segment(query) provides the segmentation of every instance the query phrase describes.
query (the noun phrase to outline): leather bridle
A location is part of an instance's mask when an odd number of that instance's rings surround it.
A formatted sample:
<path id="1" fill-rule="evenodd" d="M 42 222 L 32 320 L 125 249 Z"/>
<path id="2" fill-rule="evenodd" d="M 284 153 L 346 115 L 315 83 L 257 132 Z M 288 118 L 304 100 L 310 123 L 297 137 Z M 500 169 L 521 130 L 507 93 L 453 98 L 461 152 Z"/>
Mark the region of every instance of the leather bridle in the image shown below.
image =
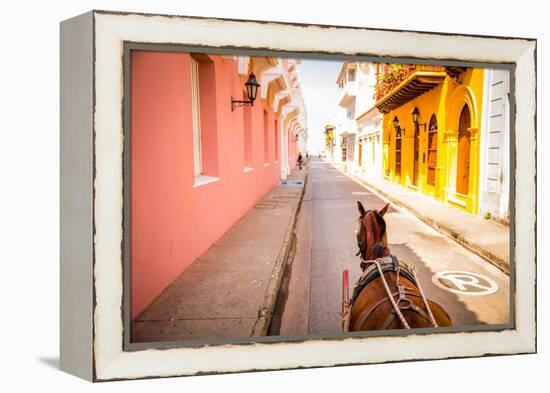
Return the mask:
<path id="1" fill-rule="evenodd" d="M 359 227 L 357 231 L 357 238 L 359 251 L 356 254 L 356 256 L 361 256 L 361 259 L 364 260 L 366 259 L 367 255 L 366 255 L 368 247 L 367 240 L 365 224 L 365 218 L 372 213 L 378 214 L 375 209 L 369 209 L 364 215 L 359 218 Z M 384 225 L 382 236 L 383 237 L 386 231 L 385 225 Z"/>
<path id="2" fill-rule="evenodd" d="M 403 315 L 402 311 L 410 308 L 421 314 L 431 322 L 434 327 L 438 327 L 427 299 L 421 286 L 416 276 L 416 270 L 415 266 L 410 266 L 409 268 L 419 292 L 426 310 L 426 313 L 415 305 L 407 298 L 405 288 L 400 282 L 400 268 L 399 263 L 396 257 L 392 255 L 390 256 L 393 262 L 393 269 L 396 274 L 396 280 L 397 292 L 394 293 L 390 290 L 381 265 L 385 258 L 383 257 L 370 260 L 366 260 L 367 246 L 367 240 L 365 224 L 365 218 L 376 210 L 372 209 L 364 214 L 359 220 L 359 228 L 357 232 L 357 237 L 359 250 L 356 256 L 360 255 L 361 265 L 365 267 L 364 274 L 367 266 L 374 265 L 386 292 L 387 297 L 381 301 L 367 313 L 362 322 L 364 322 L 377 306 L 386 301 L 390 302 L 394 311 L 393 315 L 397 316 L 402 326 L 407 329 L 411 329 Z M 387 319 L 384 325 L 388 326 L 392 319 Z M 361 281 L 361 277 L 356 284 L 356 288 Z M 382 236 L 385 234 L 386 229 L 384 226 Z M 349 305 L 351 308 L 354 299 L 353 298 Z M 362 290 L 366 286 L 367 282 L 363 287 Z"/>

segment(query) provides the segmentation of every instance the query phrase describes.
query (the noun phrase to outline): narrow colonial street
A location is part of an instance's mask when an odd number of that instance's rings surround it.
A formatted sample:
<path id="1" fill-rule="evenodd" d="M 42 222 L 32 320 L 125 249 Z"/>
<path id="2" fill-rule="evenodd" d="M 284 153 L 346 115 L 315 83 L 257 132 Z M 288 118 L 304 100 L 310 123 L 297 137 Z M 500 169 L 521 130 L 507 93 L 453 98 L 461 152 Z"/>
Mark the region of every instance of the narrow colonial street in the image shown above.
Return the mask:
<path id="1" fill-rule="evenodd" d="M 280 335 L 293 335 L 335 332 L 341 331 L 342 271 L 348 268 L 350 272 L 350 286 L 354 283 L 360 273 L 355 232 L 358 218 L 357 201 L 361 200 L 366 208 L 382 208 L 387 201 L 374 194 L 342 172 L 336 165 L 317 158 L 311 158 L 309 162 L 309 174 L 303 202 L 298 218 L 296 231 L 297 243 L 294 259 L 288 272 L 288 281 L 284 296 L 285 301 L 280 310 L 278 327 Z M 428 297 L 442 305 L 449 313 L 455 326 L 482 324 L 506 324 L 509 319 L 509 277 L 491 264 L 435 230 L 405 210 L 392 205 L 386 216 L 389 248 L 399 259 L 416 265 L 419 278 Z M 452 277 L 447 283 L 448 289 L 439 288 L 431 281 L 434 275 L 444 271 L 466 273 Z M 472 274 L 480 280 L 472 280 Z M 487 287 L 491 287 L 491 291 L 483 291 Z"/>
<path id="2" fill-rule="evenodd" d="M 515 266 L 510 254 L 510 132 L 509 71 L 438 64 L 395 64 L 347 60 L 274 57 L 190 52 L 163 52 L 136 50 L 130 55 L 131 96 L 129 166 L 124 170 L 125 181 L 131 180 L 129 214 L 125 215 L 124 227 L 130 226 L 124 254 L 128 281 L 126 316 L 132 342 L 246 339 L 250 337 L 323 335 L 342 332 L 342 271 L 348 270 L 351 290 L 361 273 L 356 232 L 359 223 L 358 200 L 368 209 L 379 209 L 392 202 L 385 216 L 390 252 L 404 263 L 414 265 L 425 294 L 449 313 L 454 328 L 488 326 L 505 329 L 514 321 L 510 305 Z M 379 330 L 396 326 L 379 324 Z"/>

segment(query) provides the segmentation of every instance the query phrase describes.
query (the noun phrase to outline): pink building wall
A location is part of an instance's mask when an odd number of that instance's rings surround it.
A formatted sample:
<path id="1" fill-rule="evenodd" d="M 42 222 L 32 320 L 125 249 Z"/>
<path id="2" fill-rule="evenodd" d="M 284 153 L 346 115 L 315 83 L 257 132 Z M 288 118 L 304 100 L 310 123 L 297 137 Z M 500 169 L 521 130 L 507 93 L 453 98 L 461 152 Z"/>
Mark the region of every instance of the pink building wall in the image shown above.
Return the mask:
<path id="1" fill-rule="evenodd" d="M 131 313 L 134 318 L 175 278 L 218 239 L 270 189 L 280 181 L 280 165 L 275 160 L 275 113 L 258 99 L 251 111 L 252 142 L 251 147 L 253 170 L 245 173 L 243 107 L 231 112 L 230 96 L 242 98 L 243 80 L 238 74 L 236 61 L 218 56 L 207 56 L 214 80 L 201 85 L 201 98 L 211 100 L 212 110 L 201 114 L 204 122 L 209 122 L 209 138 L 217 138 L 217 148 L 207 154 L 212 159 L 205 170 L 216 173 L 221 180 L 194 188 L 194 169 L 193 152 L 190 55 L 186 53 L 132 51 L 131 61 Z M 268 110 L 269 166 L 264 166 L 264 109 Z"/>

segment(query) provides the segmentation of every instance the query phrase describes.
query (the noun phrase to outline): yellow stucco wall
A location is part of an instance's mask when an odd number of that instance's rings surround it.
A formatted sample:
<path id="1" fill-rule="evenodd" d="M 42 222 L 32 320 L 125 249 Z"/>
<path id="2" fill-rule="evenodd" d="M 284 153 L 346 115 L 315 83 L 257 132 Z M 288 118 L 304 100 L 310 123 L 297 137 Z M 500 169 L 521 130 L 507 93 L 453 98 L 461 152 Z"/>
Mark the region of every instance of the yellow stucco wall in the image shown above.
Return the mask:
<path id="1" fill-rule="evenodd" d="M 388 179 L 401 185 L 419 191 L 436 199 L 476 214 L 478 210 L 478 199 L 480 156 L 480 135 L 484 70 L 469 68 L 461 74 L 457 82 L 448 76 L 435 88 L 421 95 L 388 113 L 384 114 L 382 127 L 383 139 L 383 173 Z M 463 195 L 456 192 L 456 176 L 458 133 L 460 114 L 465 104 L 469 107 L 471 123 L 469 179 L 468 195 Z M 431 115 L 436 114 L 438 127 L 437 144 L 437 160 L 435 186 L 427 183 L 428 159 L 428 128 Z M 411 114 L 416 106 L 420 112 L 419 121 L 419 162 L 417 186 L 413 186 L 414 144 L 414 125 Z M 395 129 L 392 121 L 397 115 L 402 129 L 401 177 L 395 174 Z M 426 122 L 426 127 L 421 125 Z"/>

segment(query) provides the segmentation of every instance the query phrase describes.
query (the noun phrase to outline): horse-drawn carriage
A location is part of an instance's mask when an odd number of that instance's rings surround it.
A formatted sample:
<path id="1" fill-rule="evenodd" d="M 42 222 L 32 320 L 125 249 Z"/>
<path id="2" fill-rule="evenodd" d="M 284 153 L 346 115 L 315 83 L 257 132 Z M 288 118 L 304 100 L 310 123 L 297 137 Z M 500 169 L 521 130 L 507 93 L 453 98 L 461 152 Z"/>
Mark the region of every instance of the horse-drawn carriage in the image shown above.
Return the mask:
<path id="1" fill-rule="evenodd" d="M 351 298 L 349 288 L 349 271 L 344 269 L 342 292 L 342 327 L 345 332 L 350 331 L 376 330 L 427 327 L 451 326 L 451 319 L 444 309 L 438 304 L 427 299 L 417 276 L 415 267 L 399 260 L 396 256 L 391 254 L 387 241 L 386 224 L 383 217 L 389 208 L 389 203 L 379 211 L 372 209 L 367 211 L 358 200 L 359 218 L 359 227 L 357 233 L 357 239 L 359 250 L 357 254 L 361 259 L 360 266 L 362 273 L 354 286 Z"/>

